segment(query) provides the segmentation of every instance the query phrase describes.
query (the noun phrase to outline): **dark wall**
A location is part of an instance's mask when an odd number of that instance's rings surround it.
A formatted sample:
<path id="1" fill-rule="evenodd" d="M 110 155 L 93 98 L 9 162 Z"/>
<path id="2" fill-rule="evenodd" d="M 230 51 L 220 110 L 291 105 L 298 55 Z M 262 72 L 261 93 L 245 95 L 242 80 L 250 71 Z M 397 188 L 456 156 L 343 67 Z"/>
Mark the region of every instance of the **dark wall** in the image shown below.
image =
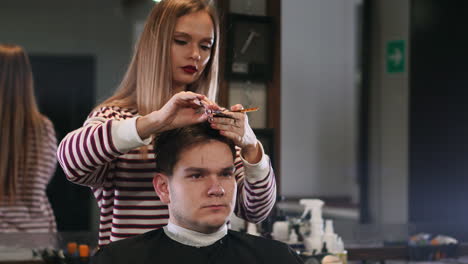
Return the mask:
<path id="1" fill-rule="evenodd" d="M 468 1 L 462 0 L 443 1 L 439 0 L 412 0 L 411 10 L 410 63 L 410 147 L 409 210 L 409 221 L 413 223 L 432 223 L 440 227 L 438 232 L 443 232 L 468 239 L 468 35 L 467 31 L 468 21 Z"/>
<path id="2" fill-rule="evenodd" d="M 66 134 L 82 126 L 84 121 L 94 105 L 95 67 L 95 60 L 93 56 L 60 56 L 32 55 L 31 60 L 35 83 L 35 90 L 40 111 L 50 119 L 54 125 L 58 142 L 59 143 Z M 58 231 L 89 231 L 91 227 L 91 192 L 89 188 L 71 183 L 67 180 L 62 168 L 58 165 L 54 176 L 48 186 L 47 191 L 57 222 Z"/>

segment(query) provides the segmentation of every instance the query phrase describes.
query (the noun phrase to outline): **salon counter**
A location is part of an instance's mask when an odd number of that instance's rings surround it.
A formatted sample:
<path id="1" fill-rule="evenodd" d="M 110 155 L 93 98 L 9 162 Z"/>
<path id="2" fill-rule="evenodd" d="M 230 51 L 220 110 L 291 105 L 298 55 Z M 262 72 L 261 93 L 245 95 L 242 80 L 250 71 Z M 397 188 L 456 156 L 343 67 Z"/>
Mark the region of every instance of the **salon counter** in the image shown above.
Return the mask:
<path id="1" fill-rule="evenodd" d="M 359 260 L 366 261 L 373 261 L 396 260 L 410 260 L 410 250 L 408 246 L 363 246 L 355 245 L 347 248 L 349 261 L 355 261 Z M 458 256 L 468 256 L 468 243 L 461 243 L 458 248 Z"/>
<path id="2" fill-rule="evenodd" d="M 87 244 L 91 248 L 95 248 L 97 243 L 97 234 L 90 232 L 61 232 L 57 233 L 14 233 L 0 234 L 0 264 L 41 264 L 45 263 L 38 254 L 47 248 L 50 251 L 58 249 L 66 249 L 68 242 L 75 242 L 78 244 Z"/>
<path id="3" fill-rule="evenodd" d="M 32 260 L 26 261 L 27 260 L 23 261 L 0 261 L 0 264 L 45 264 L 45 262 L 41 260 Z"/>
<path id="4" fill-rule="evenodd" d="M 45 264 L 42 260 L 32 256 L 32 250 L 16 248 L 16 254 L 12 253 L 11 248 L 15 245 L 29 246 L 26 248 L 64 248 L 67 241 L 77 241 L 80 243 L 85 243 L 90 242 L 93 236 L 88 233 L 76 233 L 72 234 L 68 233 L 66 234 L 36 235 L 26 234 L 27 241 L 24 235 L 20 236 L 19 235 L 13 236 L 20 240 L 14 240 L 12 235 L 8 235 L 8 240 L 5 235 L 0 235 L 0 264 Z M 405 261 L 410 259 L 408 246 L 402 245 L 385 245 L 382 243 L 357 243 L 344 244 L 348 254 L 348 261 L 378 261 L 382 262 L 386 260 L 401 260 Z M 468 256 L 468 243 L 461 243 L 458 248 L 458 256 Z M 4 245 L 8 244 L 12 247 L 9 249 Z M 11 255 L 7 258 L 7 253 Z"/>

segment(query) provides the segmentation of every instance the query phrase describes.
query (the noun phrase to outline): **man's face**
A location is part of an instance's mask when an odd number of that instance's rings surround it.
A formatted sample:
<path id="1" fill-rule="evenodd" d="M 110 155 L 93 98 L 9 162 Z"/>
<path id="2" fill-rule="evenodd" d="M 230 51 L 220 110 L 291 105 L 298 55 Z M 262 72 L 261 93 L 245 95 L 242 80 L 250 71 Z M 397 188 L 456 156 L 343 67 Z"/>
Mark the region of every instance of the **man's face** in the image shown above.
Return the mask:
<path id="1" fill-rule="evenodd" d="M 156 175 L 154 182 L 155 188 L 162 201 L 168 204 L 169 208 L 170 218 L 173 223 L 188 229 L 204 233 L 212 233 L 218 230 L 221 226 L 225 224 L 229 216 L 233 212 L 236 195 L 236 183 L 234 175 L 234 160 L 229 146 L 224 143 L 214 140 L 212 140 L 206 143 L 197 144 L 182 151 L 178 161 L 173 168 L 173 175 L 169 177 L 163 174 Z M 158 190 L 158 181 L 165 178 L 167 182 L 167 195 Z"/>

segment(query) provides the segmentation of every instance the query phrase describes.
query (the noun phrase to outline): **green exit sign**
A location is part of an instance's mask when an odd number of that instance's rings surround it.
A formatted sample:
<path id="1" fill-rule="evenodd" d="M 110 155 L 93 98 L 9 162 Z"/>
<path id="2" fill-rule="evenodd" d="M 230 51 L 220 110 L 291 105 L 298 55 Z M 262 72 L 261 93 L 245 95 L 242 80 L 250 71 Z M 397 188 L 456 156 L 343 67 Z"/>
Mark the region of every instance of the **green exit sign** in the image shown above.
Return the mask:
<path id="1" fill-rule="evenodd" d="M 389 41 L 387 42 L 386 51 L 386 59 L 387 73 L 401 73 L 405 71 L 405 41 L 403 40 L 392 40 L 394 41 Z"/>

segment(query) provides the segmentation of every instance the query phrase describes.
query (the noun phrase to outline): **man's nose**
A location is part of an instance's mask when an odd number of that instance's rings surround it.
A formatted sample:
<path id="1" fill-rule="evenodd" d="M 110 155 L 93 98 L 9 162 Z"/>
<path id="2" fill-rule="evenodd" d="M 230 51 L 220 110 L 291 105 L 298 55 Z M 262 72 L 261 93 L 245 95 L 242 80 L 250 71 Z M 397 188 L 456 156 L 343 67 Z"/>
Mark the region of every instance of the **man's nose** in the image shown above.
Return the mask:
<path id="1" fill-rule="evenodd" d="M 208 191 L 208 195 L 211 196 L 215 196 L 220 197 L 224 195 L 225 193 L 225 191 L 220 181 L 216 179 L 217 180 L 212 180 L 210 184 L 210 187 Z"/>

